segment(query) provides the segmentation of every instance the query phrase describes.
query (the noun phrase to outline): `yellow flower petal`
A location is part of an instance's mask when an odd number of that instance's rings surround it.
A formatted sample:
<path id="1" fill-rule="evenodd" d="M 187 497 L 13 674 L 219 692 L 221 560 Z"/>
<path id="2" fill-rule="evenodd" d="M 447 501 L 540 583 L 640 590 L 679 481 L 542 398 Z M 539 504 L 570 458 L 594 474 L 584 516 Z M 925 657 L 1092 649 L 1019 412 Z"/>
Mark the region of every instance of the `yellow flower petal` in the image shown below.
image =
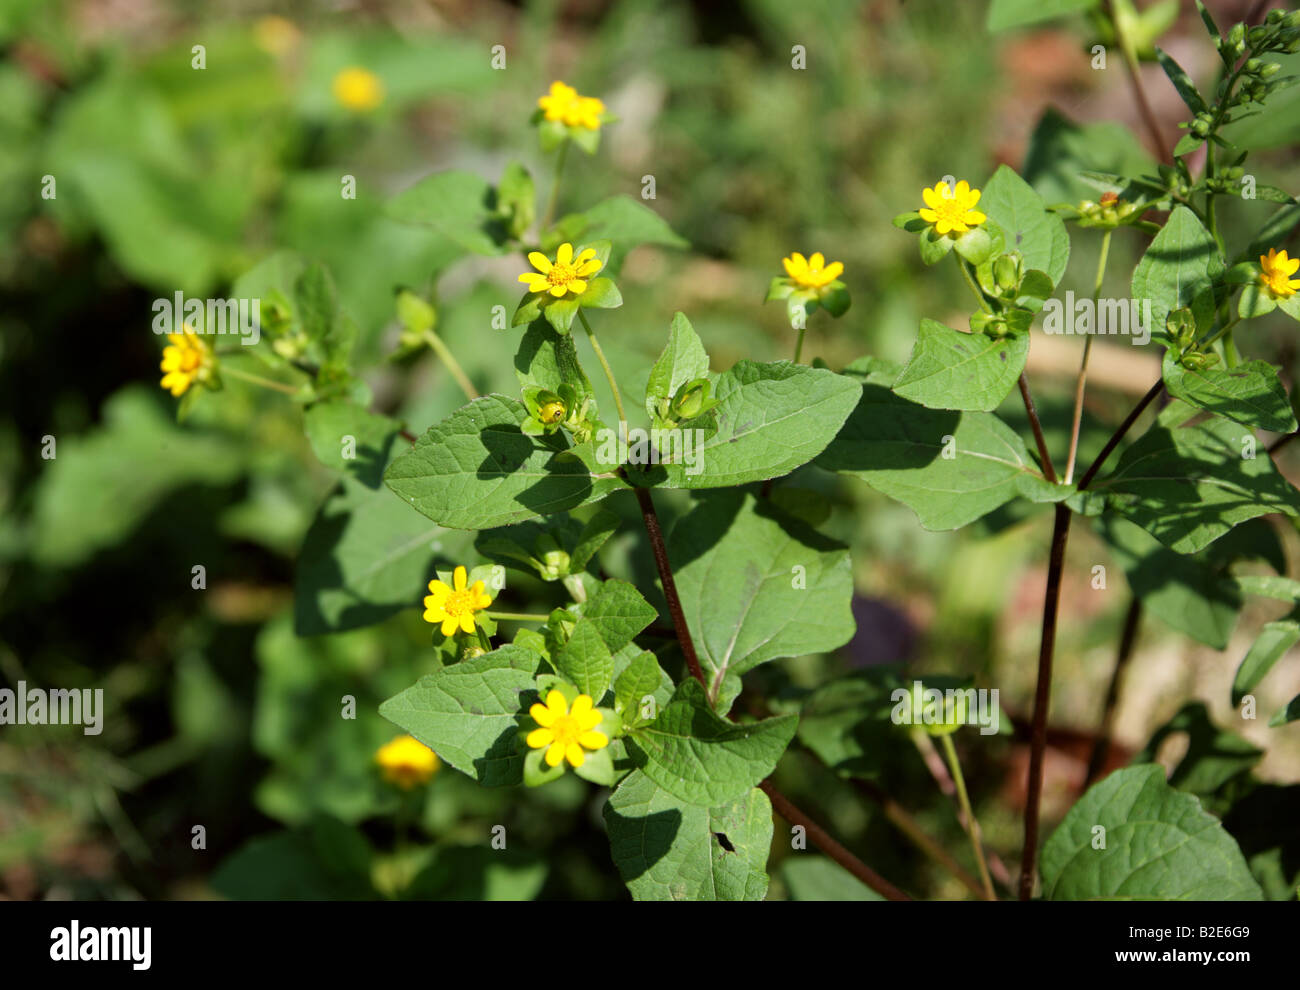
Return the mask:
<path id="1" fill-rule="evenodd" d="M 550 745 L 554 742 L 555 736 L 554 732 L 550 728 L 544 727 L 540 727 L 530 732 L 526 738 L 526 743 L 530 748 L 539 749 Z"/>
<path id="2" fill-rule="evenodd" d="M 528 261 L 544 275 L 550 272 L 553 266 L 552 262 L 542 252 L 533 251 L 528 254 Z"/>
<path id="3" fill-rule="evenodd" d="M 584 279 L 576 278 L 568 282 L 568 290 L 572 292 L 576 295 L 581 295 L 586 291 L 587 283 Z"/>
<path id="4" fill-rule="evenodd" d="M 546 698 L 546 706 L 558 716 L 562 716 L 568 713 L 568 705 L 563 693 L 556 689 L 551 689 Z"/>
<path id="5" fill-rule="evenodd" d="M 534 703 L 529 710 L 530 715 L 541 727 L 549 727 L 553 725 L 558 715 L 546 706 L 540 703 Z"/>
<path id="6" fill-rule="evenodd" d="M 557 766 L 563 761 L 565 748 L 563 744 L 556 742 L 551 745 L 547 750 L 544 758 L 547 765 L 553 768 Z"/>
<path id="7" fill-rule="evenodd" d="M 556 263 L 562 265 L 569 265 L 573 259 L 573 244 L 566 242 L 559 246 L 556 256 Z"/>
<path id="8" fill-rule="evenodd" d="M 603 733 L 595 731 L 585 731 L 579 738 L 579 743 L 583 746 L 590 750 L 595 750 L 603 748 L 608 745 L 608 737 Z"/>
<path id="9" fill-rule="evenodd" d="M 456 617 L 448 615 L 442 622 L 441 629 L 442 634 L 446 637 L 452 636 L 455 632 L 459 623 Z"/>
<path id="10" fill-rule="evenodd" d="M 582 766 L 585 761 L 585 755 L 582 749 L 577 742 L 570 742 L 565 749 L 565 755 L 572 766 L 576 768 Z"/>

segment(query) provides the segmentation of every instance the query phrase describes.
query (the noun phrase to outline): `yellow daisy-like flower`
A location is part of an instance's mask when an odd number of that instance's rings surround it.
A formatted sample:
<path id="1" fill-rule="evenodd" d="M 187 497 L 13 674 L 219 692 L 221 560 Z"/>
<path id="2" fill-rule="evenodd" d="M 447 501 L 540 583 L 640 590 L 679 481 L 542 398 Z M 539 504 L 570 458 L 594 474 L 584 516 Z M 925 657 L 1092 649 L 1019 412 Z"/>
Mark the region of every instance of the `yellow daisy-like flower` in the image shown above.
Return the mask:
<path id="1" fill-rule="evenodd" d="M 817 252 L 807 259 L 800 253 L 793 252 L 791 257 L 783 259 L 784 268 L 791 279 L 801 288 L 820 289 L 837 279 L 844 269 L 843 263 L 837 262 L 827 265 L 822 252 Z"/>
<path id="2" fill-rule="evenodd" d="M 941 181 L 932 188 L 923 189 L 922 196 L 926 206 L 919 211 L 920 218 L 933 226 L 936 233 L 941 236 L 951 233 L 961 234 L 987 221 L 987 215 L 973 208 L 978 204 L 981 194 L 980 190 L 973 188 L 963 179 L 953 189 Z"/>
<path id="3" fill-rule="evenodd" d="M 196 379 L 204 377 L 214 364 L 214 357 L 208 345 L 185 323 L 181 334 L 168 334 L 169 346 L 164 348 L 160 367 L 165 373 L 160 382 L 162 387 L 169 390 L 174 398 L 183 395 Z"/>
<path id="4" fill-rule="evenodd" d="M 521 282 L 527 284 L 530 292 L 540 292 L 549 291 L 552 296 L 561 297 L 570 292 L 579 295 L 586 291 L 588 278 L 598 272 L 603 266 L 594 249 L 586 248 L 575 259 L 572 244 L 564 243 L 559 246 L 554 264 L 541 252 L 530 252 L 527 259 L 541 274 L 531 272 L 522 274 L 517 278 Z"/>
<path id="5" fill-rule="evenodd" d="M 451 636 L 459 629 L 466 633 L 474 633 L 476 625 L 475 613 L 488 608 L 494 600 L 486 594 L 484 582 L 480 580 L 467 588 L 467 569 L 463 566 L 457 566 L 453 573 L 454 588 L 437 579 L 429 583 L 430 594 L 424 598 L 424 620 L 431 623 L 441 623 L 441 630 L 444 636 Z"/>
<path id="6" fill-rule="evenodd" d="M 1270 292 L 1273 297 L 1278 299 L 1290 297 L 1300 290 L 1300 280 L 1291 278 L 1300 268 L 1300 258 L 1288 258 L 1287 252 L 1270 249 L 1268 254 L 1260 256 L 1261 273 L 1259 279 L 1260 283 Z"/>
<path id="7" fill-rule="evenodd" d="M 375 762 L 380 767 L 384 779 L 406 790 L 428 782 L 439 769 L 440 761 L 435 753 L 410 735 L 406 735 L 397 738 L 381 747 L 375 754 Z"/>
<path id="8" fill-rule="evenodd" d="M 286 55 L 295 48 L 301 36 L 297 27 L 286 18 L 276 15 L 267 15 L 257 21 L 254 28 L 254 35 L 258 46 L 272 56 L 280 57 Z"/>
<path id="9" fill-rule="evenodd" d="M 383 86 L 378 76 L 366 69 L 354 65 L 340 71 L 334 78 L 332 85 L 333 93 L 337 101 L 347 109 L 360 112 L 372 110 L 382 103 L 384 96 Z"/>
<path id="10" fill-rule="evenodd" d="M 553 688 L 547 695 L 546 704 L 534 703 L 529 713 L 539 726 L 526 737 L 527 746 L 534 749 L 546 748 L 544 760 L 553 769 L 566 759 L 574 767 L 581 767 L 586 759 L 585 750 L 596 751 L 608 745 L 608 737 L 594 728 L 601 723 L 603 716 L 593 706 L 592 697 L 580 694 L 570 709 L 563 694 Z"/>
<path id="11" fill-rule="evenodd" d="M 548 93 L 538 99 L 538 106 L 543 112 L 545 119 L 597 131 L 601 125 L 601 117 L 605 109 L 603 102 L 598 98 L 580 96 L 574 88 L 558 80 L 553 82 Z"/>

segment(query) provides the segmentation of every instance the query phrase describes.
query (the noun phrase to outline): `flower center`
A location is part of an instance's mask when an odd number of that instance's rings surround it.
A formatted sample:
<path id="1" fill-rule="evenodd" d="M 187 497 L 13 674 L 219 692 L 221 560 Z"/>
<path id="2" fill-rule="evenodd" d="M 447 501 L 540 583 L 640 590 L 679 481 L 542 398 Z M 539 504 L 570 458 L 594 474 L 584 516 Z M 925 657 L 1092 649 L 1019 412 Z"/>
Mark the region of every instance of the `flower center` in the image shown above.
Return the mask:
<path id="1" fill-rule="evenodd" d="M 576 278 L 576 273 L 574 269 L 571 265 L 556 262 L 552 267 L 546 276 L 548 283 L 553 286 L 565 286 Z"/>
<path id="2" fill-rule="evenodd" d="M 181 352 L 181 370 L 185 372 L 191 372 L 197 369 L 201 363 L 202 357 L 199 351 L 191 349 L 186 349 Z"/>
<path id="3" fill-rule="evenodd" d="M 458 619 L 465 615 L 472 615 L 474 611 L 474 596 L 469 589 L 461 591 L 453 591 L 446 601 L 443 607 L 448 616 Z"/>
<path id="4" fill-rule="evenodd" d="M 941 220 L 945 220 L 951 223 L 963 224 L 963 218 L 967 211 L 965 204 L 953 193 L 949 193 L 939 198 L 938 205 L 934 207 L 935 212 Z"/>
<path id="5" fill-rule="evenodd" d="M 583 731 L 577 720 L 567 714 L 556 718 L 551 728 L 556 742 L 566 746 L 571 743 L 577 743 Z"/>

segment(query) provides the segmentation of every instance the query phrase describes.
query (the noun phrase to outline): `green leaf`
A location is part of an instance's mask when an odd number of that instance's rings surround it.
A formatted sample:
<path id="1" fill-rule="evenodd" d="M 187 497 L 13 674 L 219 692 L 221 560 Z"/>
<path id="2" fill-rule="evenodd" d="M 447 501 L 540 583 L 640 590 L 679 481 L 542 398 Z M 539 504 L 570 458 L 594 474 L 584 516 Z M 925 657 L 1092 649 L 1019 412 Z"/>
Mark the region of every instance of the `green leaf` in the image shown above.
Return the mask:
<path id="1" fill-rule="evenodd" d="M 385 480 L 391 489 L 425 515 L 444 526 L 462 529 L 481 529 L 510 524 L 572 508 L 598 499 L 626 485 L 611 473 L 594 476 L 571 448 L 561 431 L 542 437 L 528 437 L 518 429 L 528 415 L 522 402 L 492 394 L 475 400 L 428 430 L 411 449 L 398 457 L 386 471 Z"/>
<path id="2" fill-rule="evenodd" d="M 993 0 L 987 15 L 987 27 L 990 32 L 998 32 L 1068 15 L 1094 7 L 1100 0 Z"/>
<path id="3" fill-rule="evenodd" d="M 718 377 L 714 394 L 718 404 L 697 423 L 681 428 L 685 432 L 696 428 L 693 468 L 684 453 L 658 471 L 647 472 L 650 481 L 667 487 L 696 489 L 734 486 L 781 476 L 810 461 L 828 446 L 855 405 L 859 386 L 851 379 L 829 371 L 786 362 L 760 363 L 744 360 Z M 711 431 L 704 426 L 710 422 L 717 425 Z"/>
<path id="4" fill-rule="evenodd" d="M 609 239 L 617 250 L 619 262 L 634 247 L 645 244 L 682 249 L 689 247 L 689 242 L 675 233 L 659 215 L 641 202 L 626 195 L 618 195 L 604 200 L 582 213 L 565 217 L 558 224 L 572 238 L 581 237 L 586 240 Z"/>
<path id="5" fill-rule="evenodd" d="M 1232 704 L 1238 706 L 1244 696 L 1251 693 L 1255 687 L 1271 669 L 1278 660 L 1300 640 L 1300 611 L 1283 619 L 1266 623 L 1243 659 L 1236 673 L 1232 687 Z"/>
<path id="6" fill-rule="evenodd" d="M 621 524 L 621 517 L 602 507 L 597 509 L 583 527 L 570 554 L 570 573 L 576 573 L 584 569 L 594 556 Z"/>
<path id="7" fill-rule="evenodd" d="M 1166 52 L 1157 46 L 1155 50 L 1156 56 L 1165 73 L 1192 114 L 1200 114 L 1208 110 L 1204 100 L 1186 71 Z"/>
<path id="8" fill-rule="evenodd" d="M 1255 900 L 1263 897 L 1235 841 L 1215 818 L 1205 812 L 1195 796 L 1175 790 L 1165 782 L 1163 769 L 1157 765 L 1141 765 L 1117 771 L 1092 788 L 1078 801 L 1044 846 L 1041 864 L 1045 900 L 1137 899 L 1142 900 Z M 1105 849 L 1093 848 L 1095 826 L 1105 828 Z"/>
<path id="9" fill-rule="evenodd" d="M 294 901 L 374 900 L 379 898 L 370 878 L 373 853 L 364 835 L 357 829 L 331 818 L 321 816 L 303 827 L 250 840 L 222 863 L 213 876 L 212 886 L 222 896 L 233 900 Z"/>
<path id="10" fill-rule="evenodd" d="M 542 314 L 550 325 L 558 332 L 562 334 L 569 333 L 580 306 L 579 297 L 567 295 L 560 298 L 548 297 L 540 303 Z"/>
<path id="11" fill-rule="evenodd" d="M 1191 369 L 1179 364 L 1170 351 L 1165 351 L 1162 373 L 1168 391 L 1174 397 L 1247 426 L 1285 434 L 1296 429 L 1297 425 L 1286 390 L 1273 366 L 1263 361 L 1249 361 L 1232 368 Z"/>
<path id="12" fill-rule="evenodd" d="M 1113 122 L 1078 124 L 1065 117 L 1053 107 L 1048 107 L 1043 113 L 1031 137 L 1022 175 L 1050 204 L 1065 203 L 1076 204 L 1083 199 L 1095 199 L 1095 193 L 1083 176 L 1089 170 L 1110 173 L 1120 177 L 1139 176 L 1156 168 L 1140 141 L 1129 128 Z"/>
<path id="13" fill-rule="evenodd" d="M 801 713 L 798 734 L 800 740 L 829 768 L 842 775 L 874 779 L 899 759 L 899 741 L 905 741 L 891 721 L 891 712 L 894 707 L 893 692 L 903 686 L 903 680 L 893 667 L 875 667 L 826 682 L 805 699 Z"/>
<path id="14" fill-rule="evenodd" d="M 1133 274 L 1131 289 L 1134 300 L 1150 300 L 1153 339 L 1164 340 L 1166 320 L 1170 311 L 1186 307 L 1196 315 L 1198 328 L 1204 330 L 1213 316 L 1212 279 L 1224 269 L 1223 260 L 1213 237 L 1189 208 L 1179 205 L 1173 210 L 1164 226 L 1151 242 Z"/>
<path id="15" fill-rule="evenodd" d="M 630 583 L 613 579 L 603 583 L 599 591 L 582 606 L 580 616 L 567 642 L 553 654 L 553 663 L 558 673 L 599 703 L 614 674 L 614 654 L 623 648 L 640 632 L 658 617 L 658 613 Z"/>
<path id="16" fill-rule="evenodd" d="M 838 436 L 815 462 L 819 467 L 855 476 L 878 491 L 911 507 L 927 530 L 944 530 L 962 527 L 1018 496 L 1042 502 L 1059 500 L 1071 493 L 1069 487 L 1049 484 L 1039 473 L 1022 439 L 1008 425 L 991 413 L 931 410 L 895 395 L 877 384 L 863 385 L 860 402 Z"/>
<path id="17" fill-rule="evenodd" d="M 400 611 L 419 606 L 433 572 L 434 544 L 443 530 L 383 488 L 376 489 L 347 478 L 325 500 L 307 532 L 295 565 L 294 590 L 294 617 L 296 633 L 306 636 L 351 629 L 377 623 Z"/>
<path id="18" fill-rule="evenodd" d="M 532 901 L 540 893 L 549 872 L 545 858 L 534 852 L 509 847 L 498 849 L 480 845 L 439 845 L 433 849 L 433 858 L 399 894 L 403 900 L 457 901 Z"/>
<path id="19" fill-rule="evenodd" d="M 922 319 L 917 341 L 907 364 L 894 384 L 895 394 L 930 408 L 987 411 L 995 409 L 1016 385 L 1025 364 L 1029 347 L 1029 334 L 996 338 L 983 334 L 963 333 L 932 320 Z"/>
<path id="20" fill-rule="evenodd" d="M 709 359 L 702 343 L 685 314 L 676 312 L 671 323 L 668 342 L 649 373 L 645 396 L 645 407 L 651 418 L 659 414 L 659 401 L 668 402 L 683 384 L 709 375 Z"/>
<path id="21" fill-rule="evenodd" d="M 132 384 L 106 399 L 101 414 L 102 425 L 77 436 L 57 436 L 56 456 L 45 462 L 35 489 L 33 557 L 43 566 L 71 569 L 98 551 L 122 543 L 169 494 L 188 486 L 224 486 L 233 483 L 244 470 L 246 457 L 237 438 L 197 429 L 180 429 L 164 409 L 169 400 L 158 388 Z M 177 516 L 175 540 L 184 540 L 190 521 Z M 172 524 L 156 515 L 151 522 L 156 527 Z"/>
<path id="22" fill-rule="evenodd" d="M 1098 521 L 1098 529 L 1112 549 L 1124 571 L 1133 594 L 1140 599 L 1144 608 L 1172 627 L 1215 649 L 1226 648 L 1243 601 L 1234 581 L 1202 559 L 1173 552 L 1136 525 L 1119 516 L 1105 513 Z"/>
<path id="23" fill-rule="evenodd" d="M 1300 493 L 1280 474 L 1268 456 L 1242 457 L 1254 436 L 1227 419 L 1212 417 L 1204 421 L 1171 429 L 1159 422 L 1123 453 L 1113 474 L 1097 481 L 1081 497 L 1080 508 L 1091 513 L 1094 500 L 1104 502 L 1178 553 L 1192 553 L 1210 544 L 1239 523 L 1272 512 L 1300 516 Z"/>
<path id="24" fill-rule="evenodd" d="M 486 654 L 451 665 L 421 678 L 416 684 L 382 703 L 378 712 L 436 752 L 439 758 L 486 786 L 503 786 L 521 783 L 524 755 L 518 729 L 530 706 L 538 700 L 534 682 L 541 660 L 539 655 L 518 645 L 506 645 Z"/>
<path id="25" fill-rule="evenodd" d="M 1300 720 L 1300 696 L 1299 694 L 1273 715 L 1268 724 L 1274 728 Z"/>
<path id="26" fill-rule="evenodd" d="M 576 298 L 579 305 L 584 308 L 610 309 L 620 307 L 623 303 L 620 291 L 612 279 L 603 277 L 589 280 L 586 290 Z"/>
<path id="27" fill-rule="evenodd" d="M 1295 900 L 1300 882 L 1300 832 L 1294 825 L 1300 818 L 1300 785 L 1261 784 L 1256 786 L 1230 809 L 1223 818 L 1224 826 L 1238 842 L 1255 876 L 1270 900 Z"/>
<path id="28" fill-rule="evenodd" d="M 1235 780 L 1245 780 L 1263 755 L 1262 751 L 1238 735 L 1219 728 L 1212 722 L 1203 702 L 1189 702 L 1155 732 L 1142 750 L 1133 759 L 1134 764 L 1153 763 L 1165 740 L 1172 734 L 1186 733 L 1187 745 L 1185 753 L 1170 775 L 1169 784 L 1178 789 L 1195 795 L 1203 801 L 1212 801 L 1224 787 Z"/>
<path id="29" fill-rule="evenodd" d="M 654 698 L 656 712 L 671 700 L 672 682 L 661 668 L 655 655 L 646 650 L 635 654 L 615 680 L 615 709 L 622 717 L 625 723 L 631 725 L 640 720 L 642 702 L 648 698 Z"/>
<path id="30" fill-rule="evenodd" d="M 1069 237 L 1063 222 L 1057 215 L 1046 210 L 1043 199 L 1029 184 L 1006 165 L 1001 165 L 983 188 L 977 208 L 985 213 L 1002 229 L 1005 251 L 1019 250 L 1024 256 L 1024 268 L 1044 271 L 1055 285 L 1059 283 L 1067 267 L 1070 250 Z"/>
<path id="31" fill-rule="evenodd" d="M 924 264 L 928 266 L 933 265 L 942 260 L 953 249 L 955 242 L 954 237 L 947 235 L 938 235 L 932 227 L 928 227 L 920 233 L 918 240 L 920 255 Z"/>
<path id="32" fill-rule="evenodd" d="M 785 860 L 781 865 L 780 876 L 789 892 L 791 901 L 881 901 L 885 899 L 863 883 L 838 864 L 825 857 L 805 852 L 801 852 Z"/>
<path id="33" fill-rule="evenodd" d="M 770 802 L 762 791 L 753 788 L 730 802 L 710 808 L 683 802 L 639 770 L 627 776 L 609 798 L 604 813 L 613 859 L 635 900 L 763 900 L 769 883 L 765 868 L 772 840 L 773 822 Z"/>
<path id="34" fill-rule="evenodd" d="M 518 239 L 533 225 L 536 213 L 536 195 L 533 180 L 523 164 L 511 161 L 505 168 L 497 192 L 497 205 L 499 213 L 506 222 L 507 230 L 510 237 Z"/>
<path id="35" fill-rule="evenodd" d="M 446 171 L 429 176 L 392 198 L 385 207 L 386 214 L 399 221 L 429 226 L 467 250 L 480 255 L 495 256 L 508 252 L 506 230 L 499 213 L 496 193 L 487 181 L 472 173 L 461 171 Z"/>
<path id="36" fill-rule="evenodd" d="M 572 385 L 577 392 L 580 401 L 592 395 L 591 384 L 580 363 L 572 335 L 557 333 L 545 320 L 535 320 L 530 323 L 522 338 L 514 360 L 517 377 L 522 387 L 537 386 L 552 392 L 558 392 L 561 385 Z"/>
<path id="37" fill-rule="evenodd" d="M 1250 319 L 1266 315 L 1277 308 L 1277 302 L 1269 292 L 1255 280 L 1244 285 L 1238 304 L 1238 314 L 1243 319 Z"/>
<path id="38" fill-rule="evenodd" d="M 733 723 L 719 716 L 709 705 L 702 687 L 692 678 L 680 684 L 672 700 L 649 725 L 632 731 L 626 738 L 630 757 L 646 776 L 679 800 L 712 808 L 739 799 L 770 774 L 793 737 L 797 724 L 796 715 L 784 715 L 753 723 Z"/>
<path id="39" fill-rule="evenodd" d="M 726 674 L 740 675 L 769 660 L 830 651 L 846 643 L 856 630 L 851 608 L 853 585 L 848 547 L 820 535 L 815 529 L 749 493 L 728 490 L 703 496 L 689 513 L 679 519 L 669 537 L 669 557 L 674 562 L 676 586 L 713 699 L 720 697 Z"/>

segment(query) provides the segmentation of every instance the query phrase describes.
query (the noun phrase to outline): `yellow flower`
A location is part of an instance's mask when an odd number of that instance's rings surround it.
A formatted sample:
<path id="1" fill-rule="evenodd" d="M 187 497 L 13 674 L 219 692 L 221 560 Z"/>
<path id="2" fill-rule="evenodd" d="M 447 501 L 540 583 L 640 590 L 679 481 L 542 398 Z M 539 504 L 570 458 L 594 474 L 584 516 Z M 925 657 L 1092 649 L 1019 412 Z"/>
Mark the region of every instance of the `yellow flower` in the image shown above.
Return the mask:
<path id="1" fill-rule="evenodd" d="M 346 108 L 354 111 L 369 111 L 380 105 L 384 97 L 383 85 L 377 75 L 363 68 L 352 66 L 340 71 L 334 78 L 332 86 L 334 95 L 338 102 Z"/>
<path id="2" fill-rule="evenodd" d="M 397 738 L 381 747 L 375 754 L 375 762 L 379 765 L 384 779 L 406 790 L 428 782 L 439 768 L 439 760 L 435 753 L 410 735 L 406 735 Z"/>
<path id="3" fill-rule="evenodd" d="M 838 261 L 826 266 L 824 255 L 818 251 L 807 259 L 800 253 L 794 252 L 790 258 L 783 259 L 784 268 L 792 280 L 801 288 L 820 289 L 837 279 L 844 269 L 844 265 Z"/>
<path id="4" fill-rule="evenodd" d="M 287 54 L 296 46 L 300 37 L 300 32 L 292 22 L 281 16 L 269 15 L 261 18 L 255 23 L 254 34 L 258 46 L 271 55 L 279 57 Z"/>
<path id="5" fill-rule="evenodd" d="M 609 739 L 605 734 L 594 730 L 604 717 L 594 708 L 592 698 L 584 694 L 577 696 L 570 710 L 563 693 L 553 688 L 547 696 L 545 705 L 534 703 L 530 709 L 530 714 L 540 727 L 530 732 L 526 739 L 527 745 L 534 749 L 546 748 L 545 761 L 549 767 L 556 767 L 566 759 L 575 768 L 583 765 L 586 759 L 584 750 L 598 750 L 608 745 Z"/>
<path id="6" fill-rule="evenodd" d="M 465 566 L 457 566 L 453 574 L 454 588 L 437 579 L 429 583 L 430 594 L 424 598 L 424 620 L 433 623 L 441 623 L 441 630 L 444 636 L 450 636 L 459 629 L 466 633 L 474 633 L 476 624 L 474 614 L 489 607 L 493 599 L 486 594 L 484 582 L 480 580 L 467 589 L 467 572 Z"/>
<path id="7" fill-rule="evenodd" d="M 592 130 L 598 130 L 605 107 L 602 101 L 596 98 L 580 96 L 574 88 L 557 80 L 552 83 L 548 94 L 538 98 L 538 106 L 543 111 L 545 119 Z"/>
<path id="8" fill-rule="evenodd" d="M 543 404 L 539 409 L 539 419 L 544 423 L 557 423 L 563 420 L 566 412 L 564 403 L 559 401 L 553 401 Z"/>
<path id="9" fill-rule="evenodd" d="M 1300 258 L 1289 258 L 1285 250 L 1280 252 L 1275 249 L 1270 249 L 1268 255 L 1260 255 L 1261 273 L 1259 279 L 1260 283 L 1265 286 L 1274 298 L 1286 298 L 1295 294 L 1300 288 L 1300 280 L 1290 278 L 1300 267 Z"/>
<path id="10" fill-rule="evenodd" d="M 174 397 L 182 396 L 196 379 L 204 380 L 216 361 L 206 343 L 185 323 L 181 334 L 168 334 L 169 346 L 164 348 L 160 369 L 166 373 L 160 383 L 162 387 L 169 390 Z"/>
<path id="11" fill-rule="evenodd" d="M 980 190 L 971 188 L 963 179 L 953 189 L 941 181 L 932 188 L 923 189 L 922 194 L 926 207 L 919 211 L 920 218 L 933 226 L 936 233 L 941 236 L 950 233 L 961 234 L 986 221 L 986 214 L 974 209 L 980 198 Z"/>
<path id="12" fill-rule="evenodd" d="M 520 275 L 518 280 L 528 285 L 530 292 L 549 291 L 552 296 L 560 297 L 569 292 L 579 295 L 587 290 L 587 278 L 603 268 L 603 263 L 597 259 L 595 250 L 587 247 L 574 259 L 572 243 L 564 243 L 559 246 L 554 264 L 544 254 L 535 251 L 528 254 L 528 260 L 541 274 L 529 272 Z"/>

